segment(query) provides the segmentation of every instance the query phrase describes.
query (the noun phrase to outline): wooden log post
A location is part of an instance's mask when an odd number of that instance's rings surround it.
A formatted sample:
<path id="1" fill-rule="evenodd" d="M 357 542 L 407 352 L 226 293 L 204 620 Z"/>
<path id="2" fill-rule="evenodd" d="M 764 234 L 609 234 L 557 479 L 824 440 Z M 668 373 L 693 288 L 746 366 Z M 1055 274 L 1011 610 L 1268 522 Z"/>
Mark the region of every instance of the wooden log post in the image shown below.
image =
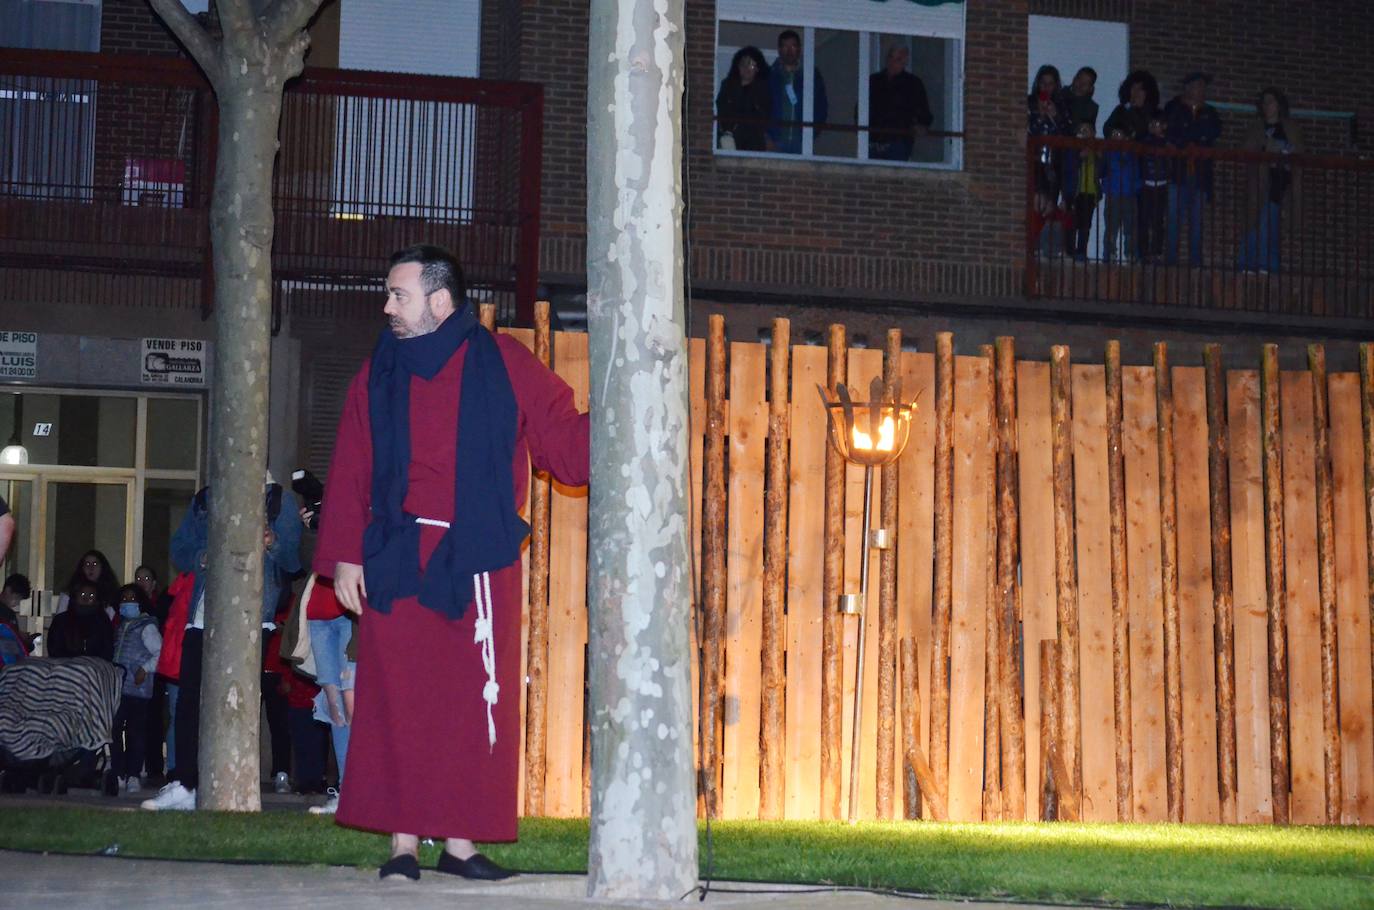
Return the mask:
<path id="1" fill-rule="evenodd" d="M 916 746 L 906 754 L 906 764 L 916 778 L 926 807 L 926 815 L 930 820 L 944 821 L 948 818 L 947 805 L 943 791 L 936 785 L 932 770 L 920 748 Z"/>
<path id="2" fill-rule="evenodd" d="M 1230 449 L 1226 378 L 1220 344 L 1208 344 L 1204 349 L 1206 396 L 1209 438 L 1209 495 L 1214 622 L 1214 647 L 1217 699 L 1218 786 L 1222 822 L 1236 824 L 1238 794 L 1234 654 L 1234 601 L 1231 550 L 1232 546 L 1229 461 Z"/>
<path id="3" fill-rule="evenodd" d="M 1040 771 L 1041 821 L 1053 821 L 1059 819 L 1059 804 L 1058 795 L 1062 788 L 1062 782 L 1056 780 L 1055 769 L 1058 737 L 1061 729 L 1058 706 L 1060 695 L 1059 643 L 1053 639 L 1045 639 L 1040 642 Z"/>
<path id="4" fill-rule="evenodd" d="M 496 332 L 496 305 L 493 303 L 481 303 L 478 308 L 480 324 L 490 332 Z"/>
<path id="5" fill-rule="evenodd" d="M 996 413 L 997 583 L 994 587 L 999 627 L 997 658 L 1000 681 L 1001 771 L 1003 819 L 1022 820 L 1025 816 L 1025 770 L 1022 665 L 1017 647 L 1019 543 L 1018 457 L 1015 348 L 1012 337 L 1004 336 L 996 340 Z"/>
<path id="6" fill-rule="evenodd" d="M 551 488 L 549 474 L 535 470 L 531 479 L 530 496 L 531 542 L 529 560 L 529 594 L 528 612 L 525 780 L 525 815 L 537 817 L 544 815 L 545 805 L 548 666 Z M 548 301 L 537 301 L 535 305 L 534 349 L 535 358 L 546 367 L 551 366 L 550 306 Z"/>
<path id="7" fill-rule="evenodd" d="M 1361 400 L 1363 439 L 1366 518 L 1367 572 L 1370 635 L 1371 672 L 1374 673 L 1374 343 L 1363 343 L 1360 348 Z"/>
<path id="8" fill-rule="evenodd" d="M 881 468 L 879 524 L 888 534 L 887 546 L 879 552 L 878 691 L 876 745 L 876 818 L 886 820 L 893 818 L 893 799 L 897 698 L 897 553 L 895 535 L 898 524 L 898 498 L 900 487 L 900 466 L 898 461 Z M 900 393 L 902 334 L 898 328 L 887 332 L 883 380 L 885 401 L 896 401 Z"/>
<path id="9" fill-rule="evenodd" d="M 1268 648 L 1270 755 L 1273 819 L 1276 824 L 1288 824 L 1290 816 L 1289 733 L 1285 562 L 1282 461 L 1282 431 L 1280 411 L 1280 374 L 1277 345 L 1265 344 L 1262 352 L 1261 383 L 1263 477 L 1265 508 L 1266 597 Z"/>
<path id="10" fill-rule="evenodd" d="M 948 782 L 950 685 L 948 665 L 953 596 L 953 436 L 954 368 L 953 337 L 950 332 L 936 334 L 935 377 L 935 412 L 936 422 L 934 490 L 933 603 L 930 686 L 929 754 L 934 784 L 942 794 Z"/>
<path id="11" fill-rule="evenodd" d="M 775 319 L 772 326 L 769 369 L 769 421 L 765 475 L 765 517 L 761 644 L 760 819 L 780 819 L 784 811 L 784 756 L 785 691 L 784 654 L 786 638 L 785 593 L 787 557 L 790 414 L 790 322 L 786 319 Z"/>
<path id="12" fill-rule="evenodd" d="M 1318 343 L 1308 346 L 1308 360 L 1313 392 L 1313 420 L 1316 478 L 1317 534 L 1319 573 L 1322 703 L 1324 768 L 1325 824 L 1338 824 L 1341 816 L 1342 782 L 1342 762 L 1338 686 L 1336 559 L 1333 469 L 1331 461 L 1328 386 L 1324 347 Z"/>
<path id="13" fill-rule="evenodd" d="M 726 341 L 723 315 L 714 314 L 709 317 L 706 350 L 705 386 L 704 493 L 701 548 L 702 634 L 702 667 L 700 675 L 699 726 L 701 772 L 700 787 L 710 818 L 719 818 L 719 789 L 721 778 L 721 745 L 724 675 L 723 671 L 726 598 L 726 488 L 725 484 L 726 388 Z"/>
<path id="14" fill-rule="evenodd" d="M 915 638 L 906 637 L 901 640 L 900 652 L 902 723 L 902 753 L 904 757 L 919 751 L 920 702 L 917 645 Z M 902 777 L 903 783 L 903 818 L 910 820 L 921 818 L 921 791 L 915 769 L 911 762 L 904 760 Z"/>
<path id="15" fill-rule="evenodd" d="M 1052 475 L 1054 512 L 1054 547 L 1056 567 L 1056 600 L 1059 650 L 1058 655 L 1059 677 L 1058 707 L 1061 727 L 1057 739 L 1058 753 L 1063 759 L 1068 778 L 1057 783 L 1061 804 L 1066 794 L 1076 794 L 1081 791 L 1080 723 L 1078 602 L 1074 507 L 1074 474 L 1070 351 L 1067 346 L 1053 346 L 1051 354 Z"/>
<path id="16" fill-rule="evenodd" d="M 983 821 L 1000 820 L 1002 816 L 1001 719 L 1001 691 L 1002 679 L 1000 659 L 1002 631 L 1000 603 L 998 597 L 998 554 L 997 439 L 996 354 L 993 345 L 980 345 L 980 353 L 987 363 L 987 418 L 989 430 L 986 443 L 987 459 L 985 482 L 987 493 L 987 526 L 985 567 L 986 583 L 984 634 L 984 739 L 982 817 Z"/>
<path id="17" fill-rule="evenodd" d="M 847 464 L 834 446 L 826 444 L 824 502 L 825 530 L 823 566 L 822 649 L 822 711 L 820 721 L 821 753 L 821 819 L 837 819 L 841 817 L 843 759 L 842 754 L 843 710 L 843 616 L 839 611 L 839 597 L 843 593 L 845 549 L 845 488 Z M 831 324 L 828 338 L 827 391 L 833 401 L 836 397 L 836 385 L 847 381 L 848 350 L 845 325 Z"/>
<path id="18" fill-rule="evenodd" d="M 1122 379 L 1119 341 L 1112 340 L 1107 343 L 1105 359 L 1106 413 L 1108 440 L 1109 522 L 1111 565 L 1111 591 L 1113 626 L 1113 687 L 1117 821 L 1131 822 L 1134 817 L 1133 751 L 1128 603 L 1128 575 L 1126 519 L 1125 466 L 1123 442 L 1123 419 Z"/>
<path id="19" fill-rule="evenodd" d="M 1165 343 L 1155 343 L 1154 360 L 1158 430 L 1158 449 L 1161 528 L 1161 592 L 1163 604 L 1165 683 L 1165 764 L 1168 820 L 1175 822 L 1183 821 L 1183 728 L 1182 677 L 1177 538 L 1177 505 L 1175 479 L 1174 412 L 1171 375 Z"/>

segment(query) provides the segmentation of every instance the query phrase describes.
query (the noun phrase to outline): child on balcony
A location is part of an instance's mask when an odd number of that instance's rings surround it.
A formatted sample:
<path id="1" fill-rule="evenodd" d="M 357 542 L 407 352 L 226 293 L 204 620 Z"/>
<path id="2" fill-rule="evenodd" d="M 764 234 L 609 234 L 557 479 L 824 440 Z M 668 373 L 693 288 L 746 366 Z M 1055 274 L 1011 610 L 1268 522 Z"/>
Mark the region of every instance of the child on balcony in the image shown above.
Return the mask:
<path id="1" fill-rule="evenodd" d="M 1092 126 L 1085 122 L 1077 125 L 1074 136 L 1085 143 L 1081 147 L 1066 149 L 1064 155 L 1064 195 L 1073 215 L 1075 258 L 1080 261 L 1086 261 L 1093 217 L 1101 191 L 1097 151 L 1085 142 L 1094 138 Z"/>
<path id="2" fill-rule="evenodd" d="M 1161 112 L 1156 111 L 1149 117 L 1147 134 L 1141 142 L 1147 148 L 1140 161 L 1140 176 L 1141 180 L 1139 204 L 1140 236 L 1140 254 L 1148 261 L 1158 261 L 1163 254 L 1166 234 L 1170 161 L 1167 157 L 1151 153 L 1167 146 L 1166 122 Z"/>

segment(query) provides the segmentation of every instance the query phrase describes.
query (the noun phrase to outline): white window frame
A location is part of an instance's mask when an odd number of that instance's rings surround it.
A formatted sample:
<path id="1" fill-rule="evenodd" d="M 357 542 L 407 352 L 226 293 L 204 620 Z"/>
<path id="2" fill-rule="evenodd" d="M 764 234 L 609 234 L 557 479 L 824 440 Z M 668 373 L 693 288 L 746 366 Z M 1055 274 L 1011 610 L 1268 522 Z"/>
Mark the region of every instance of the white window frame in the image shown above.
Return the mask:
<path id="1" fill-rule="evenodd" d="M 839 28 L 831 22 L 806 21 L 806 14 L 790 4 L 775 3 L 775 12 L 764 16 L 742 13 L 725 3 L 717 3 L 713 49 L 713 85 L 718 86 L 723 74 L 714 71 L 721 49 L 721 22 L 742 22 L 796 29 L 802 34 L 802 61 L 815 61 L 815 29 L 854 31 L 859 35 L 858 84 L 858 137 L 855 156 L 816 155 L 814 151 L 814 126 L 802 127 L 802 149 L 800 154 L 720 148 L 713 102 L 712 141 L 713 153 L 720 157 L 769 160 L 821 162 L 863 166 L 876 166 L 939 171 L 962 171 L 964 166 L 964 140 L 962 136 L 944 137 L 948 147 L 948 160 L 939 162 L 896 161 L 869 159 L 869 106 L 868 75 L 873 72 L 872 39 L 875 34 L 903 34 L 913 37 L 938 37 L 956 44 L 956 52 L 950 56 L 946 81 L 952 92 L 952 120 L 948 127 L 949 132 L 962 133 L 964 129 L 965 105 L 966 3 L 960 3 L 960 33 L 957 37 L 946 34 L 930 35 L 914 25 L 909 28 L 884 24 L 881 29 L 843 26 Z M 815 79 L 808 78 L 804 80 L 802 119 L 807 125 L 813 121 Z"/>

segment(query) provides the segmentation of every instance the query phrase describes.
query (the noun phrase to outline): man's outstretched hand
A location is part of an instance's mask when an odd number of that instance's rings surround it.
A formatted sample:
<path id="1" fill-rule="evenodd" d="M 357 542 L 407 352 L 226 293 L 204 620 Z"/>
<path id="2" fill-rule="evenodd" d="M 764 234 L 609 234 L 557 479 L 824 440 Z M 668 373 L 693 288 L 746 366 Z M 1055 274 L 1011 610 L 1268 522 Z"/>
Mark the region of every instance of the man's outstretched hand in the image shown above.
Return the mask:
<path id="1" fill-rule="evenodd" d="M 357 564 L 338 561 L 335 568 L 334 580 L 335 594 L 338 601 L 343 607 L 354 614 L 361 615 L 363 599 L 367 597 L 363 567 Z"/>

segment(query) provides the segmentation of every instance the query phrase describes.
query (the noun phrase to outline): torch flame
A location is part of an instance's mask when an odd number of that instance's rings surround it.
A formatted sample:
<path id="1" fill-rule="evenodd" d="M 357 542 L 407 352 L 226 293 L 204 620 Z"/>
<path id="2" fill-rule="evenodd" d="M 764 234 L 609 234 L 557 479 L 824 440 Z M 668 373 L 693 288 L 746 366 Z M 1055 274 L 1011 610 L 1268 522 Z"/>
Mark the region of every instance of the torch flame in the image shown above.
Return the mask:
<path id="1" fill-rule="evenodd" d="M 895 446 L 896 426 L 893 418 L 890 414 L 882 420 L 879 429 L 879 437 L 875 446 L 871 435 L 863 430 L 856 424 L 852 430 L 853 448 L 857 451 L 872 451 L 876 448 L 880 452 L 890 452 L 894 450 Z"/>

